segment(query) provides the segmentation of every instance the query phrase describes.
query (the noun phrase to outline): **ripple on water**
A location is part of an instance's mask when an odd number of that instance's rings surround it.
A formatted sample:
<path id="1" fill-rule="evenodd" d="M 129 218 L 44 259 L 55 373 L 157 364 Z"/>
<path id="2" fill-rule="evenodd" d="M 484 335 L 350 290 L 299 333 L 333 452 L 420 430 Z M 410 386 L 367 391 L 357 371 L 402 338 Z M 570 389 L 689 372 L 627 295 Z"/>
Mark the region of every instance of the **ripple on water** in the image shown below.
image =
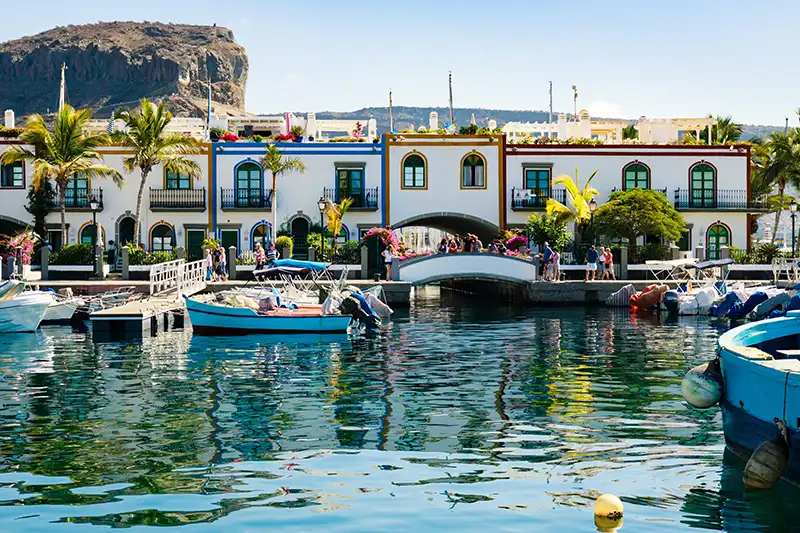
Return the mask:
<path id="1" fill-rule="evenodd" d="M 695 411 L 680 400 L 680 381 L 685 370 L 711 357 L 719 331 L 702 319 L 664 321 L 658 316 L 637 317 L 609 309 L 509 308 L 450 295 L 426 299 L 424 292 L 378 335 L 351 338 L 345 335 L 229 338 L 193 338 L 189 332 L 170 332 L 140 343 L 92 343 L 89 333 L 58 327 L 9 338 L 0 360 L 0 530 L 47 531 L 74 524 L 113 526 L 196 524 L 200 531 L 275 529 L 301 531 L 323 527 L 332 531 L 399 531 L 413 522 L 416 530 L 531 530 L 595 531 L 590 508 L 598 493 L 613 492 L 626 502 L 626 531 L 685 531 L 694 528 L 733 531 L 790 531 L 800 495 L 786 486 L 767 493 L 746 493 L 741 485 L 741 461 L 725 454 L 718 410 Z"/>

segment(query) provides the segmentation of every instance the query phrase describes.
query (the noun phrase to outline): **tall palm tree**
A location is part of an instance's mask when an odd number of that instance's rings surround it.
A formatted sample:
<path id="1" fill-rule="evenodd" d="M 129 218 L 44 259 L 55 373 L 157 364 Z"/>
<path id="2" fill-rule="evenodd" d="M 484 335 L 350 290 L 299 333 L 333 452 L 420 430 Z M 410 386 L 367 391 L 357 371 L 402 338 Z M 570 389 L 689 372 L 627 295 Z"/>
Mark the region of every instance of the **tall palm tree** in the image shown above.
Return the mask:
<path id="1" fill-rule="evenodd" d="M 734 122 L 731 116 L 714 116 L 709 113 L 708 118 L 715 118 L 716 124 L 712 125 L 712 139 L 708 139 L 708 129 L 703 130 L 700 134 L 701 141 L 707 144 L 724 144 L 730 142 L 736 142 L 741 138 L 742 132 L 742 126 Z"/>
<path id="2" fill-rule="evenodd" d="M 334 250 L 337 246 L 337 238 L 342 231 L 343 219 L 346 213 L 353 203 L 353 198 L 346 198 L 337 204 L 327 199 L 325 203 L 324 215 L 327 220 L 327 228 L 331 233 L 333 237 L 332 246 Z M 325 239 L 325 232 L 323 227 L 323 233 L 322 238 Z"/>
<path id="3" fill-rule="evenodd" d="M 141 208 L 144 191 L 148 176 L 156 165 L 163 165 L 167 170 L 180 174 L 186 175 L 193 179 L 198 179 L 203 176 L 199 165 L 185 156 L 201 153 L 201 145 L 196 139 L 180 134 L 168 133 L 166 130 L 173 117 L 165 108 L 163 101 L 157 105 L 143 98 L 138 108 L 132 111 L 126 110 L 117 115 L 125 124 L 124 136 L 119 145 L 131 149 L 131 154 L 122 158 L 123 165 L 127 173 L 139 168 L 141 177 L 136 206 L 134 233 L 135 244 L 139 246 L 139 239 L 141 220 Z"/>
<path id="4" fill-rule="evenodd" d="M 291 157 L 284 157 L 281 151 L 273 144 L 268 144 L 265 155 L 261 159 L 261 164 L 263 169 L 270 172 L 272 177 L 272 222 L 273 232 L 277 232 L 277 176 L 296 171 L 302 174 L 306 169 L 305 165 L 298 159 Z"/>
<path id="5" fill-rule="evenodd" d="M 579 184 L 578 170 L 576 166 L 574 180 L 566 174 L 559 176 L 553 181 L 553 185 L 564 185 L 567 192 L 567 206 L 551 198 L 547 200 L 546 211 L 548 215 L 556 217 L 556 223 L 575 222 L 576 244 L 580 242 L 585 224 L 591 219 L 592 213 L 590 207 L 590 202 L 595 196 L 599 196 L 599 192 L 591 186 L 591 182 L 599 170 L 594 170 L 582 188 Z"/>
<path id="6" fill-rule="evenodd" d="M 785 190 L 788 184 L 800 184 L 800 132 L 793 130 L 786 133 L 776 132 L 771 133 L 768 140 L 765 144 L 765 150 L 758 151 L 760 157 L 756 164 L 756 178 L 762 188 L 769 187 L 769 190 L 777 190 L 777 194 L 773 195 L 771 202 L 775 210 L 775 221 L 773 229 L 772 242 L 774 242 L 777 236 L 781 213 L 785 210 L 788 204 Z"/>
<path id="7" fill-rule="evenodd" d="M 23 143 L 34 147 L 34 151 L 14 145 L 0 156 L 0 163 L 5 165 L 28 160 L 33 161 L 32 185 L 36 191 L 45 186 L 46 182 L 52 179 L 55 183 L 60 206 L 62 245 L 69 244 L 66 228 L 66 192 L 69 184 L 77 174 L 90 180 L 96 178 L 111 178 L 119 187 L 122 183 L 122 176 L 118 171 L 101 163 L 102 155 L 95 149 L 108 143 L 108 136 L 104 133 L 90 133 L 85 130 L 91 115 L 91 110 L 87 109 L 77 110 L 66 104 L 56 115 L 51 130 L 42 116 L 38 114 L 30 115 L 19 137 Z"/>

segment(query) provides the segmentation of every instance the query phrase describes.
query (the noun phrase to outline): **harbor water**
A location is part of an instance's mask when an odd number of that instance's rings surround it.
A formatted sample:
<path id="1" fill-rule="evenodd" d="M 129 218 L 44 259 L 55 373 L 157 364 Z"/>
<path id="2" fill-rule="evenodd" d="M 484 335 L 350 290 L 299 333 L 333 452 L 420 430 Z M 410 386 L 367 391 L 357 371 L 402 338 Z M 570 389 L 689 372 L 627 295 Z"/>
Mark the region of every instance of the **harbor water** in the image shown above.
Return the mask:
<path id="1" fill-rule="evenodd" d="M 218 338 L 192 336 L 190 331 L 172 331 L 138 342 L 94 343 L 89 332 L 67 327 L 46 327 L 35 334 L 4 336 L 0 368 L 0 531 L 92 531 L 109 527 L 178 526 L 189 531 L 462 531 L 595 531 L 592 502 L 601 493 L 617 494 L 626 505 L 622 530 L 639 533 L 702 530 L 737 532 L 794 531 L 800 491 L 784 484 L 765 492 L 745 491 L 741 479 L 743 462 L 725 451 L 718 407 L 703 412 L 689 408 L 681 398 L 680 384 L 684 371 L 713 357 L 716 339 L 728 326 L 693 317 L 632 316 L 626 311 L 595 307 L 510 307 L 433 289 L 424 290 L 379 333 L 360 335 Z"/>

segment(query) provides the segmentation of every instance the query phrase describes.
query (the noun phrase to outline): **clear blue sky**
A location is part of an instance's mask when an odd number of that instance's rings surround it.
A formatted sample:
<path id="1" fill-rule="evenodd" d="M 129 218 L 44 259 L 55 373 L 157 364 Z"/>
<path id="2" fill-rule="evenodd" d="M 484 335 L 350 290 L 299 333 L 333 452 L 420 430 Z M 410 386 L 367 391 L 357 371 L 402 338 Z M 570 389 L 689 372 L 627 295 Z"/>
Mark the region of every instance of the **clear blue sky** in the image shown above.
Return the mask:
<path id="1" fill-rule="evenodd" d="M 571 110 L 571 84 L 578 86 L 580 108 L 588 107 L 593 115 L 669 117 L 714 114 L 732 115 L 737 122 L 782 125 L 786 116 L 797 125 L 793 110 L 800 107 L 799 72 L 795 49 L 800 3 L 795 0 L 673 0 L 669 2 L 575 0 L 568 2 L 529 0 L 402 0 L 398 1 L 328 0 L 138 0 L 134 2 L 40 0 L 36 2 L 16 2 L 3 12 L 0 41 L 31 35 L 54 26 L 116 20 L 149 20 L 226 26 L 250 55 L 250 73 L 247 88 L 247 111 L 255 112 L 353 110 L 364 106 L 386 106 L 388 89 L 394 90 L 394 105 L 443 106 L 447 104 L 447 70 L 453 70 L 455 107 L 547 109 L 549 80 L 553 81 L 555 110 Z"/>

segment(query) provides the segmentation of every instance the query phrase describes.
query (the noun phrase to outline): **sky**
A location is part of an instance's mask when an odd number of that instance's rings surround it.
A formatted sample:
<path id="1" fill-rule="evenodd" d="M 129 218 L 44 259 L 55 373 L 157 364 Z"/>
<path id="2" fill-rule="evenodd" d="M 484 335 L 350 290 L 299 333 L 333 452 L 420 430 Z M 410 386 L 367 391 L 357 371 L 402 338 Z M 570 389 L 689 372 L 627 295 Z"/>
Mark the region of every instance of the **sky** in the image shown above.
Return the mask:
<path id="1" fill-rule="evenodd" d="M 729 115 L 738 123 L 783 125 L 786 116 L 797 125 L 795 111 L 800 105 L 800 76 L 793 37 L 800 15 L 798 0 L 671 0 L 667 2 L 640 0 L 555 2 L 539 0 L 402 0 L 398 1 L 326 0 L 138 0 L 134 2 L 40 0 L 31 3 L 14 2 L 14 9 L 3 11 L 0 42 L 31 35 L 55 26 L 117 20 L 140 20 L 224 26 L 233 30 L 237 42 L 246 48 L 250 65 L 246 96 L 246 110 L 255 113 L 294 111 L 349 111 L 372 106 L 386 106 L 391 88 L 394 105 L 447 106 L 447 73 L 452 70 L 455 107 L 546 110 L 549 102 L 548 82 L 552 80 L 554 110 L 572 111 L 572 84 L 578 87 L 578 109 L 587 108 L 593 116 L 621 118 Z"/>

